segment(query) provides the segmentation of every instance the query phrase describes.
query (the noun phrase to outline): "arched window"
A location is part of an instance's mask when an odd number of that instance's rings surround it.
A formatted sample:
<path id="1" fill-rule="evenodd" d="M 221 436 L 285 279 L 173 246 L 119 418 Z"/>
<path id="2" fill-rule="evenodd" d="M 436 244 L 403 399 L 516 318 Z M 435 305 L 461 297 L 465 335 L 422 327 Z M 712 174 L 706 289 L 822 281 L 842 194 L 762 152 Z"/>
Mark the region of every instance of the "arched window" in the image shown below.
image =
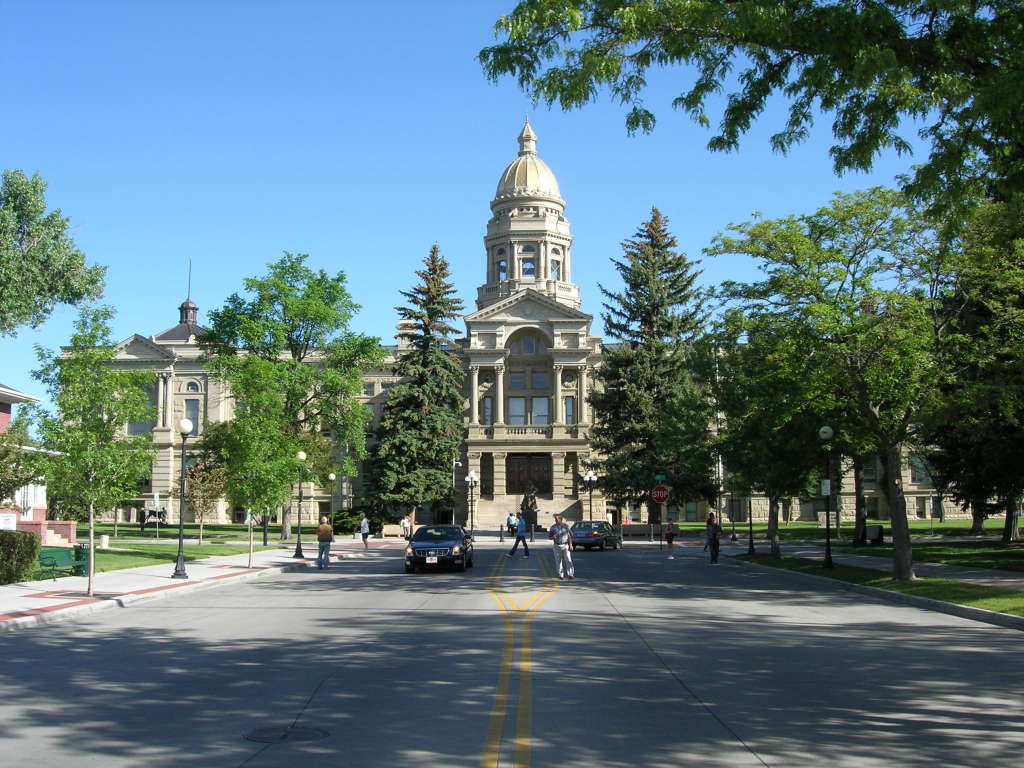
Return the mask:
<path id="1" fill-rule="evenodd" d="M 546 351 L 546 343 L 544 339 L 541 335 L 534 333 L 528 333 L 517 336 L 509 345 L 510 354 L 517 355 L 533 355 L 544 354 Z"/>
<path id="2" fill-rule="evenodd" d="M 501 281 L 507 279 L 507 262 L 505 259 L 501 259 L 496 262 L 496 280 Z"/>
<path id="3" fill-rule="evenodd" d="M 200 387 L 198 383 L 194 381 L 189 381 L 186 385 L 186 391 L 190 393 L 196 393 L 200 392 Z"/>
<path id="4" fill-rule="evenodd" d="M 553 258 L 550 263 L 550 280 L 559 281 L 562 279 L 561 272 L 561 261 Z"/>

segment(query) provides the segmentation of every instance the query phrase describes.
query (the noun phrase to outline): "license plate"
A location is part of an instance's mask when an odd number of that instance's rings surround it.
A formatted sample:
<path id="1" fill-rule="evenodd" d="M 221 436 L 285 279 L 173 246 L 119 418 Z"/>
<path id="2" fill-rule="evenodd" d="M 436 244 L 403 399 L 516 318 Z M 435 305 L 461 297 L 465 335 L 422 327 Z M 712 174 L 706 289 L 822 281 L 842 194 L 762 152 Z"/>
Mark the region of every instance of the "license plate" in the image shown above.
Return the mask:
<path id="1" fill-rule="evenodd" d="M 429 564 L 437 564 L 438 560 L 439 559 L 435 556 L 430 556 L 426 557 L 426 563 Z"/>

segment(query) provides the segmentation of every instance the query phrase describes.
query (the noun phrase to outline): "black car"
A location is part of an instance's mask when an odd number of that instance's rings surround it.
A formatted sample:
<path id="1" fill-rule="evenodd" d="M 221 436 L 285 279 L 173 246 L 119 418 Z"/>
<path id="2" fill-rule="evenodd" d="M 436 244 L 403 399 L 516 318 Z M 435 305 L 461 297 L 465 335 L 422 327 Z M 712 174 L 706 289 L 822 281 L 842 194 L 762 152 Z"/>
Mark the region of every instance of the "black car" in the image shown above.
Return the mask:
<path id="1" fill-rule="evenodd" d="M 589 521 L 578 521 L 573 523 L 571 530 L 574 550 L 583 547 L 589 550 L 595 547 L 601 550 L 608 548 L 617 549 L 621 546 L 621 539 L 613 526 L 607 522 Z"/>
<path id="2" fill-rule="evenodd" d="M 473 549 L 472 536 L 462 526 L 452 525 L 430 525 L 420 527 L 412 536 L 406 549 L 405 558 L 405 573 L 412 573 L 420 568 L 431 568 L 452 567 L 462 571 L 473 565 Z"/>

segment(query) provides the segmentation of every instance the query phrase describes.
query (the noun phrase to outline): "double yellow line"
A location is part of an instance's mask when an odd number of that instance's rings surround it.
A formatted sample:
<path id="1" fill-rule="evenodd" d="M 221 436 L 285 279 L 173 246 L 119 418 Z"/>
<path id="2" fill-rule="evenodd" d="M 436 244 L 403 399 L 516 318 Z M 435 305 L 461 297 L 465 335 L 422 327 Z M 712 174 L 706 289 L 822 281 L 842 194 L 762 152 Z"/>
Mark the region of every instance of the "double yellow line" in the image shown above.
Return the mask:
<path id="1" fill-rule="evenodd" d="M 513 768 L 528 768 L 530 760 L 531 686 L 532 657 L 531 640 L 531 622 L 537 611 L 560 587 L 545 557 L 530 558 L 539 563 L 544 579 L 544 587 L 530 594 L 522 607 L 503 589 L 503 577 L 509 558 L 500 555 L 488 579 L 486 589 L 499 607 L 504 624 L 504 644 L 498 686 L 486 741 L 480 764 L 481 768 L 497 768 L 501 753 L 501 746 L 512 698 L 510 691 L 513 670 L 517 671 L 519 686 L 516 707 L 512 762 Z"/>

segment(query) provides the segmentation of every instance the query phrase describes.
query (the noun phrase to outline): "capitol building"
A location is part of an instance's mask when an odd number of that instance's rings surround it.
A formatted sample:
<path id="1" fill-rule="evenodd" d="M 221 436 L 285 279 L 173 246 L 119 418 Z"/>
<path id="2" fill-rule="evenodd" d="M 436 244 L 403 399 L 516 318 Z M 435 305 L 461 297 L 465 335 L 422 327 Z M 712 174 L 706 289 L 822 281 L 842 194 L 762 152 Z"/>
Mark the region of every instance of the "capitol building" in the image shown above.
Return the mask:
<path id="1" fill-rule="evenodd" d="M 460 455 L 452 457 L 455 506 L 418 510 L 417 523 L 455 519 L 476 528 L 496 529 L 531 487 L 536 490 L 539 522 L 546 525 L 557 511 L 571 519 L 608 519 L 615 523 L 647 522 L 648 504 L 618 509 L 597 490 L 590 493 L 581 482 L 595 458 L 588 439 L 593 417 L 587 401 L 602 354 L 602 340 L 593 334 L 593 316 L 583 311 L 579 286 L 573 282 L 574 254 L 572 234 L 556 176 L 537 153 L 537 137 L 527 121 L 518 137 L 518 153 L 498 178 L 487 223 L 475 311 L 464 316 L 465 336 L 454 341 L 464 372 L 464 435 Z M 156 422 L 129 426 L 134 433 L 152 433 L 156 451 L 151 477 L 139 487 L 139 495 L 115 512 L 122 521 L 136 521 L 141 509 L 166 509 L 174 521 L 178 512 L 173 490 L 181 458 L 180 439 L 172 427 L 183 416 L 194 422 L 194 436 L 201 436 L 205 424 L 232 418 L 232 399 L 205 367 L 195 338 L 201 331 L 196 304 L 187 299 L 179 308 L 178 324 L 153 336 L 136 334 L 117 345 L 117 366 L 148 368 L 156 373 Z M 331 489 L 304 484 L 303 521 L 336 509 L 364 506 L 362 477 L 340 477 Z M 959 509 L 937 498 L 929 482 L 909 462 L 905 474 L 909 516 L 962 515 Z M 398 381 L 391 368 L 403 344 L 400 337 L 381 367 L 365 374 L 362 400 L 374 412 L 369 428 L 375 427 L 390 388 Z M 655 520 L 700 521 L 710 511 L 704 499 L 679 499 L 651 513 Z M 742 498 L 726 493 L 719 503 L 727 519 L 766 518 L 767 502 L 759 497 Z M 875 466 L 866 472 L 869 517 L 886 517 Z M 817 519 L 824 500 L 793 500 L 793 518 Z M 841 486 L 837 499 L 847 519 L 853 519 L 852 479 Z M 240 521 L 246 512 L 220 504 L 214 522 Z"/>

